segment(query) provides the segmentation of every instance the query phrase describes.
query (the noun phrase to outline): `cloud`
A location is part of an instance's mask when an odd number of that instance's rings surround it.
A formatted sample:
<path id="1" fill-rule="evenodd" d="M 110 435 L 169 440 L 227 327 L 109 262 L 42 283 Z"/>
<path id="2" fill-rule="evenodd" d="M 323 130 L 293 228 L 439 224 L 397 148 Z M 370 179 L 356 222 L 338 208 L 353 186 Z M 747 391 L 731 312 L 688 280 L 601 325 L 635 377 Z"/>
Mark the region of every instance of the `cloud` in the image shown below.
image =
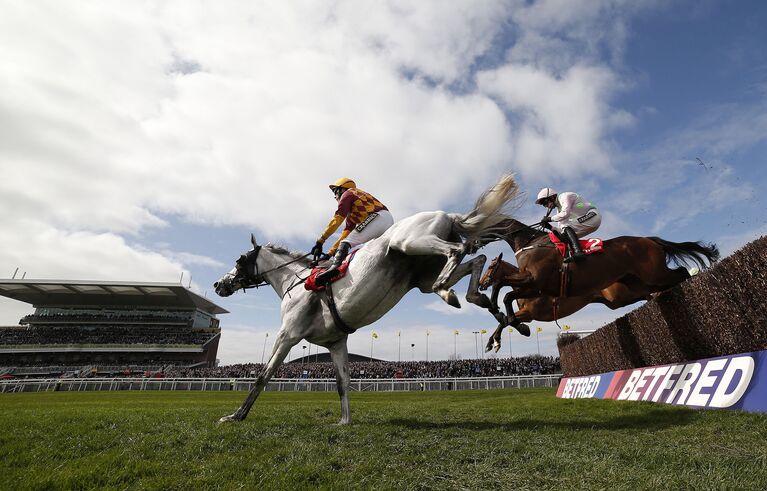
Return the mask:
<path id="1" fill-rule="evenodd" d="M 572 64 L 560 75 L 516 61 L 478 76 L 481 91 L 452 92 L 448 86 L 461 78 L 468 83 L 477 60 L 506 39 L 499 38 L 509 15 L 518 33 L 555 37 L 547 18 L 566 31 L 605 18 L 603 4 L 597 16 L 576 15 L 573 23 L 561 20 L 563 6 L 544 1 L 531 8 L 499 2 L 459 2 L 446 9 L 440 1 L 413 4 L 348 2 L 295 6 L 238 4 L 232 9 L 198 10 L 182 1 L 150 9 L 137 5 L 112 10 L 104 5 L 15 6 L 4 18 L 5 40 L 3 53 L 15 63 L 2 70 L 7 89 L 0 96 L 3 162 L 15 168 L 4 172 L 0 195 L 26 212 L 68 229 L 130 233 L 167 224 L 158 215 L 168 212 L 193 222 L 258 226 L 276 237 L 310 236 L 325 220 L 332 202 L 325 185 L 335 175 L 350 175 L 387 201 L 399 216 L 443 205 L 463 192 L 478 192 L 513 161 L 528 172 L 540 165 L 553 170 L 569 169 L 573 160 L 588 170 L 603 170 L 608 164 L 602 140 L 607 129 L 628 123 L 631 117 L 604 104 L 618 79 L 607 66 Z M 508 123 L 504 109 L 521 116 L 521 124 Z M 430 182 L 413 194 L 413 184 Z M 488 95 L 504 103 L 502 109 Z"/>
<path id="2" fill-rule="evenodd" d="M 35 277 L 175 281 L 187 267 L 220 267 L 218 259 L 157 244 L 146 237 L 167 230 L 174 222 L 255 227 L 263 240 L 312 240 L 322 230 L 335 206 L 326 184 L 347 175 L 387 204 L 397 219 L 425 209 L 470 207 L 471 201 L 502 173 L 517 169 L 532 183 L 554 175 L 601 175 L 613 169 L 611 134 L 632 124 L 633 115 L 611 104 L 616 93 L 629 87 L 618 66 L 626 36 L 626 19 L 640 8 L 621 2 L 518 1 L 390 2 L 231 3 L 219 8 L 179 1 L 154 5 L 134 3 L 14 3 L 0 17 L 0 172 L 0 208 L 14 211 L 0 232 L 0 268 L 10 272 L 18 265 Z"/>
<path id="3" fill-rule="evenodd" d="M 478 75 L 478 84 L 481 90 L 496 98 L 511 112 L 522 115 L 521 121 L 515 128 L 515 163 L 526 174 L 539 175 L 541 169 L 567 176 L 609 169 L 609 158 L 603 140 L 608 129 L 629 125 L 633 119 L 631 115 L 623 111 L 612 111 L 606 103 L 606 99 L 612 91 L 615 84 L 615 75 L 607 68 L 576 65 L 569 69 L 561 78 L 530 66 L 510 64 L 496 70 L 483 72 Z"/>

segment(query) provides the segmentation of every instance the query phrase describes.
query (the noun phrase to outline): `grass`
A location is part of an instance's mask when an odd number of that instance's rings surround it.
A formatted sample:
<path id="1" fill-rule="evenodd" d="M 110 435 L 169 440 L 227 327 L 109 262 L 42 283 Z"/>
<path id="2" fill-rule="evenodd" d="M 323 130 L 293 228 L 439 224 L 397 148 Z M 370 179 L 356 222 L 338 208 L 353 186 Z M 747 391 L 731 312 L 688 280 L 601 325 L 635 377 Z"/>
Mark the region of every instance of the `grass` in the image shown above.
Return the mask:
<path id="1" fill-rule="evenodd" d="M 217 418 L 239 407 L 245 392 L 113 392 L 0 394 L 0 489 L 31 489 L 459 489 L 763 489 L 767 478 L 767 416 L 721 411 L 699 411 L 647 403 L 556 399 L 551 389 L 413 393 L 352 393 L 352 426 L 338 427 L 339 403 L 335 393 L 264 393 L 245 422 L 216 425 Z"/>

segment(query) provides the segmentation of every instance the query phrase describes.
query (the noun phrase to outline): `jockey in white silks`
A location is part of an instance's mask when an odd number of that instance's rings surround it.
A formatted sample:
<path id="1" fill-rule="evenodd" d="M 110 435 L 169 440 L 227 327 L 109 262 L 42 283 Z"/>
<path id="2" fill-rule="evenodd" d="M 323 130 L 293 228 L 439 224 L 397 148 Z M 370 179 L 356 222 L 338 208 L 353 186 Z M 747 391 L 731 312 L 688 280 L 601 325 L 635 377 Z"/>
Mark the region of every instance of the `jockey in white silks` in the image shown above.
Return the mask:
<path id="1" fill-rule="evenodd" d="M 334 233 L 345 219 L 346 225 L 340 237 L 327 253 L 335 258 L 329 268 L 317 276 L 317 285 L 324 285 L 338 274 L 338 269 L 348 254 L 351 248 L 381 236 L 393 223 L 393 218 L 386 206 L 370 194 L 358 188 L 353 180 L 344 177 L 329 186 L 339 206 L 327 227 L 312 249 L 311 254 L 318 256 L 322 254 L 322 247 L 325 241 Z"/>
<path id="2" fill-rule="evenodd" d="M 597 230 L 601 223 L 601 215 L 593 204 L 585 200 L 581 195 L 571 192 L 557 193 L 554 189 L 546 187 L 540 190 L 536 199 L 536 203 L 546 207 L 550 213 L 555 206 L 559 212 L 552 216 L 547 215 L 542 219 L 543 224 L 558 231 L 569 243 L 571 253 L 569 257 L 565 258 L 564 262 L 580 261 L 585 255 L 579 243 L 579 239 Z"/>

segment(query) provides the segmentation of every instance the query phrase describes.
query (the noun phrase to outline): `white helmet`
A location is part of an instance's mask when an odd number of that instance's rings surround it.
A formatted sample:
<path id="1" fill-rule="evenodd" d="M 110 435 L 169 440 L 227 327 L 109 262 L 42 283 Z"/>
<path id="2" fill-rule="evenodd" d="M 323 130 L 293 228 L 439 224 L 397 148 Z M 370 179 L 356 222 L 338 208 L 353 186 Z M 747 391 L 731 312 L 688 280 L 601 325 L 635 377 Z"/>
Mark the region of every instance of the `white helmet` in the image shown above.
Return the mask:
<path id="1" fill-rule="evenodd" d="M 540 190 L 537 196 L 536 202 L 537 204 L 541 204 L 541 202 L 550 197 L 558 195 L 557 194 L 557 193 L 554 189 L 547 187 Z"/>

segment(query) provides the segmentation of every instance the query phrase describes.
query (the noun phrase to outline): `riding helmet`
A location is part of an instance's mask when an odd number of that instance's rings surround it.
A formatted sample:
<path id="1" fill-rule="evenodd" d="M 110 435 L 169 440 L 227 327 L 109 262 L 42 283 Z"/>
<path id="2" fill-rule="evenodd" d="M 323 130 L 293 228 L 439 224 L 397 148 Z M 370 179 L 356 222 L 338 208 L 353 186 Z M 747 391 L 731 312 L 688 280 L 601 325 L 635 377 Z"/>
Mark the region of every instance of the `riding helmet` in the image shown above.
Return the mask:
<path id="1" fill-rule="evenodd" d="M 557 193 L 554 189 L 547 187 L 540 190 L 537 196 L 536 202 L 537 204 L 541 204 L 541 202 L 550 197 L 558 195 L 557 194 Z"/>
<path id="2" fill-rule="evenodd" d="M 354 181 L 346 177 L 342 177 L 335 182 L 329 186 L 332 191 L 335 188 L 340 188 L 349 189 L 356 188 L 356 185 Z"/>

